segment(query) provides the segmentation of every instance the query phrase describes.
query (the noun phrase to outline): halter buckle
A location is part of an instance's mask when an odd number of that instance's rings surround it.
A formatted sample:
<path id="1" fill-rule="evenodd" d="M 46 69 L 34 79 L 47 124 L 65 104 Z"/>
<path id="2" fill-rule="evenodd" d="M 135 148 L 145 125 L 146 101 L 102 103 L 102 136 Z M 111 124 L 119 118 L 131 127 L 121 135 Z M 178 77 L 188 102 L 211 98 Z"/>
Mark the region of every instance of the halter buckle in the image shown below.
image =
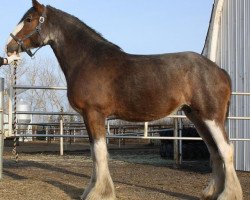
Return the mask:
<path id="1" fill-rule="evenodd" d="M 45 19 L 42 15 L 39 19 L 39 21 L 41 24 L 44 23 Z"/>

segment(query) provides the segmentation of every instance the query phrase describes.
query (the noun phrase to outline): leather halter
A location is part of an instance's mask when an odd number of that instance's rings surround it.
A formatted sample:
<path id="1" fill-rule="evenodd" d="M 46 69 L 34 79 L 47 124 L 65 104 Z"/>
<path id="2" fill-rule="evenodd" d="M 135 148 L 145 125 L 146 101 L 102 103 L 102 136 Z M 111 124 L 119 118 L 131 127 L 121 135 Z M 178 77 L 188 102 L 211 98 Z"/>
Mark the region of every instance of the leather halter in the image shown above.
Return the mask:
<path id="1" fill-rule="evenodd" d="M 43 45 L 41 45 L 33 54 L 31 50 L 26 48 L 24 45 L 24 41 L 29 38 L 33 36 L 35 34 L 37 34 L 41 37 L 39 38 L 43 38 L 41 36 L 41 29 L 42 25 L 45 21 L 46 15 L 46 9 L 45 9 L 41 16 L 40 16 L 38 25 L 36 26 L 35 30 L 34 30 L 23 38 L 21 39 L 17 37 L 11 33 L 10 35 L 17 43 L 19 47 L 20 48 L 26 52 L 30 57 L 33 57 L 37 52 Z"/>

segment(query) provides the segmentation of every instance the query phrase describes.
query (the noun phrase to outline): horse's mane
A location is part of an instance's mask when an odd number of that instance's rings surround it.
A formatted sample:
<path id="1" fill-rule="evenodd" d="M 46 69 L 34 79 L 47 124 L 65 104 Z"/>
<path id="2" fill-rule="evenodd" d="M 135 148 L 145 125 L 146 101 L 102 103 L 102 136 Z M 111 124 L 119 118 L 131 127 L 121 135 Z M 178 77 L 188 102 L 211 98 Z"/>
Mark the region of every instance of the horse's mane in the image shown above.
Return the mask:
<path id="1" fill-rule="evenodd" d="M 57 15 L 62 19 L 63 19 L 72 24 L 76 27 L 83 30 L 89 34 L 94 38 L 95 38 L 115 47 L 116 48 L 120 50 L 122 50 L 119 46 L 112 43 L 106 39 L 98 32 L 92 28 L 90 27 L 86 24 L 76 17 L 63 11 L 62 11 L 51 6 L 47 6 L 47 8 L 51 9 Z"/>

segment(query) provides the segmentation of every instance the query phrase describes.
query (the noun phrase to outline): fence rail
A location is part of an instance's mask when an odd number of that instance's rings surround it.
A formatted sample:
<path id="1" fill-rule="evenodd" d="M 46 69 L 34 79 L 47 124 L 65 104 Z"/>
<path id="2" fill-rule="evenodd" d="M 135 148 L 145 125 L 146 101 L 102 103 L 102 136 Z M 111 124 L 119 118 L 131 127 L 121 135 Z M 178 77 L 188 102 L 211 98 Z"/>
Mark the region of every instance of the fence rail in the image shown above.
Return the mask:
<path id="1" fill-rule="evenodd" d="M 28 114 L 37 115 L 67 115 L 80 116 L 80 114 L 75 112 L 47 112 L 31 111 L 15 111 L 17 112 L 13 112 L 13 114 L 25 114 L 30 115 Z M 238 116 L 229 116 L 228 119 L 231 120 L 250 120 L 250 117 Z M 188 118 L 184 115 L 168 115 L 170 116 L 166 116 L 166 118 L 184 118 L 182 119 Z M 109 119 L 108 117 L 108 120 L 114 120 L 117 118 L 111 118 Z"/>
<path id="2" fill-rule="evenodd" d="M 246 92 L 232 92 L 232 95 L 239 95 L 250 96 L 250 93 Z"/>
<path id="3" fill-rule="evenodd" d="M 37 89 L 42 90 L 40 89 L 53 90 L 67 90 L 67 87 L 63 86 L 34 86 L 20 85 L 16 85 L 12 87 L 15 89 L 28 89 L 26 90 L 31 89 Z"/>
<path id="4" fill-rule="evenodd" d="M 186 140 L 203 140 L 199 137 L 179 137 L 178 132 L 181 125 L 178 128 L 178 119 L 184 119 L 187 117 L 183 115 L 175 115 L 171 115 L 166 118 L 174 118 L 174 130 L 173 128 L 174 136 L 172 137 L 165 137 L 153 136 L 154 133 L 162 131 L 160 130 L 148 130 L 148 122 L 144 122 L 144 131 L 142 132 L 131 133 L 111 135 L 110 130 L 110 126 L 109 121 L 117 119 L 111 116 L 107 120 L 107 138 L 128 139 L 148 139 L 155 140 L 153 139 L 168 140 L 175 140 L 173 141 L 181 140 L 179 141 Z M 61 126 L 60 131 L 60 135 L 48 134 L 17 134 L 13 137 L 55 137 L 60 138 L 60 145 L 62 148 L 62 142 L 63 142 L 62 138 L 88 138 L 87 134 L 85 135 L 71 135 L 63 134 L 63 131 L 65 124 L 69 125 L 69 124 L 74 126 L 73 123 L 64 123 L 64 124 L 60 121 Z M 79 116 L 80 114 L 73 112 L 50 112 L 28 111 L 17 111 L 15 112 L 9 111 L 9 116 L 12 112 L 12 114 L 17 115 L 21 114 L 34 115 L 44 115 L 73 116 Z M 26 90 L 30 89 L 45 90 L 67 90 L 67 87 L 53 86 L 37 86 L 19 85 L 15 85 L 11 88 L 14 90 Z M 229 116 L 228 119 L 231 120 L 250 120 L 250 117 L 246 116 Z M 250 96 L 250 93 L 246 92 L 232 92 L 232 95 L 243 96 Z M 250 141 L 250 139 L 246 138 L 230 138 L 231 141 Z M 12 134 L 11 122 L 9 122 L 9 129 Z M 32 123 L 32 125 L 41 125 L 43 124 L 37 123 Z M 28 125 L 23 123 L 19 123 L 19 125 Z M 50 123 L 46 123 L 47 126 Z M 10 91 L 10 95 L 12 94 Z M 80 124 L 84 125 L 83 123 Z M 80 130 L 81 128 L 77 129 Z M 59 125 L 59 123 L 56 124 Z"/>
<path id="5" fill-rule="evenodd" d="M 199 140 L 199 141 L 203 139 L 199 137 L 168 137 L 150 136 L 146 136 L 148 137 L 142 136 L 138 136 L 136 135 L 132 136 L 128 136 L 120 134 L 121 135 L 107 135 L 106 138 L 111 139 L 141 139 L 160 140 Z M 46 137 L 65 138 L 84 138 L 88 139 L 89 138 L 88 135 L 63 135 L 45 134 L 18 134 L 14 137 Z M 230 138 L 230 141 L 250 141 L 250 139 L 242 138 Z"/>
<path id="6" fill-rule="evenodd" d="M 48 112 L 32 111 L 15 111 L 17 112 L 13 112 L 13 114 L 20 114 L 35 115 L 59 115 L 57 116 L 64 115 L 78 116 L 81 114 L 74 112 Z"/>
<path id="7" fill-rule="evenodd" d="M 21 85 L 14 85 L 13 88 L 16 89 L 37 89 L 41 90 L 39 89 L 54 90 L 67 90 L 67 87 L 63 86 L 37 86 Z M 232 95 L 245 95 L 250 96 L 250 93 L 248 92 L 232 92 Z"/>

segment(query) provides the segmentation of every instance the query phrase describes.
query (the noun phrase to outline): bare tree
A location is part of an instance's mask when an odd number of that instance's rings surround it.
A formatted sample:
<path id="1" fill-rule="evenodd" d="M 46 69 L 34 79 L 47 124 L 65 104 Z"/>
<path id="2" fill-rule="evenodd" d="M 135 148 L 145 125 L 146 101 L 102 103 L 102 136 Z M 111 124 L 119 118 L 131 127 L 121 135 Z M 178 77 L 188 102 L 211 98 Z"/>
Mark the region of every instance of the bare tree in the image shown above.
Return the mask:
<path id="1" fill-rule="evenodd" d="M 66 86 L 66 82 L 63 74 L 56 60 L 51 58 L 42 59 L 38 57 L 34 59 L 29 59 L 24 60 L 18 65 L 17 72 L 17 85 L 40 86 Z M 30 104 L 32 111 L 44 111 L 57 112 L 63 107 L 65 112 L 71 110 L 71 107 L 69 105 L 66 94 L 66 91 L 51 90 L 47 90 L 29 89 L 18 95 L 18 100 L 22 99 Z M 13 70 L 13 68 L 6 66 L 0 72 L 5 79 L 8 87 L 12 84 L 11 81 Z M 48 117 L 41 117 L 38 116 L 34 119 L 37 121 L 49 121 Z"/>

